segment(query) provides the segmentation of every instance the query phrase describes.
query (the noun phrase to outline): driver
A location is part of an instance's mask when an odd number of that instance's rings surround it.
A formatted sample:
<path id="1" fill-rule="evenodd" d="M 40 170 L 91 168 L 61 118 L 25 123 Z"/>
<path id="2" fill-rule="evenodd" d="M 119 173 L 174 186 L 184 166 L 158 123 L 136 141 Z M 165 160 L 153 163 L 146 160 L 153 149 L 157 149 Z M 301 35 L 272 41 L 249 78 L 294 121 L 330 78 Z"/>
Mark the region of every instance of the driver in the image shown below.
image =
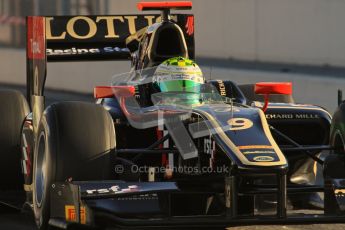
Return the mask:
<path id="1" fill-rule="evenodd" d="M 175 57 L 167 60 L 162 63 L 157 67 L 153 76 L 153 85 L 157 90 L 161 92 L 170 94 L 169 98 L 171 99 L 174 94 L 176 94 L 176 99 L 180 98 L 184 100 L 184 104 L 193 104 L 198 103 L 201 85 L 205 82 L 202 72 L 198 65 L 193 61 L 189 59 L 181 57 Z M 167 101 L 164 102 L 167 103 Z"/>

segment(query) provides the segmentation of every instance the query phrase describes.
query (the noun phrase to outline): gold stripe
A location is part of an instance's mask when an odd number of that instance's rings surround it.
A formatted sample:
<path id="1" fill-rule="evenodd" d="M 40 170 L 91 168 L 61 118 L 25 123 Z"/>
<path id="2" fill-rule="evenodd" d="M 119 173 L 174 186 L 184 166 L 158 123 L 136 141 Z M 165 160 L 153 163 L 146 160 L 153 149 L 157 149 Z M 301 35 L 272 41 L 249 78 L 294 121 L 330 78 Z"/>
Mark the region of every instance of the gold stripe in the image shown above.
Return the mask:
<path id="1" fill-rule="evenodd" d="M 271 144 L 277 155 L 279 159 L 280 165 L 288 164 L 287 163 L 285 156 L 281 151 L 279 147 L 272 136 L 268 125 L 267 120 L 264 113 L 261 109 L 259 109 L 259 113 L 261 120 L 261 121 L 264 131 L 265 134 Z M 269 163 L 268 161 L 267 163 Z"/>
<path id="2" fill-rule="evenodd" d="M 335 189 L 335 194 L 341 193 L 345 194 L 345 189 Z"/>
<path id="3" fill-rule="evenodd" d="M 244 165 L 259 166 L 277 166 L 287 164 L 285 157 L 274 140 L 271 134 L 264 114 L 261 109 L 258 109 L 264 131 L 265 134 L 272 146 L 276 153 L 278 157 L 279 161 L 271 162 L 252 162 L 247 159 L 238 148 L 229 138 L 225 133 L 218 123 L 214 118 L 214 117 L 205 111 L 198 110 L 210 121 L 210 122 L 217 133 L 224 143 L 226 143 L 229 148 L 234 152 L 239 159 Z"/>
<path id="4" fill-rule="evenodd" d="M 31 187 L 33 187 L 31 183 L 30 185 L 24 184 L 24 185 L 24 191 L 29 192 L 33 191 L 33 188 Z"/>
<path id="5" fill-rule="evenodd" d="M 248 145 L 246 146 L 237 146 L 239 150 L 240 149 L 273 149 L 273 147 L 268 145 Z"/>

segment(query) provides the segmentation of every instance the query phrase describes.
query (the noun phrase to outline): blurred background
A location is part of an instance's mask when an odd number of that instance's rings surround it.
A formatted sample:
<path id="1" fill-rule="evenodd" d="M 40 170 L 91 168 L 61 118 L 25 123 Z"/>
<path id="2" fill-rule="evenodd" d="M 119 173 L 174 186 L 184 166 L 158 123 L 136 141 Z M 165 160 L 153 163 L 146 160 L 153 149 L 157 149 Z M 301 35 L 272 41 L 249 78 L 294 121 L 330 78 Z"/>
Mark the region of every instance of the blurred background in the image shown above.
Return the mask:
<path id="1" fill-rule="evenodd" d="M 332 112 L 336 107 L 338 88 L 345 88 L 345 0 L 194 0 L 192 13 L 195 14 L 196 61 L 202 65 L 207 78 L 231 79 L 239 83 L 252 83 L 260 81 L 292 81 L 294 85 L 294 96 L 298 102 L 320 104 Z M 136 4 L 139 0 L 0 0 L 0 84 L 25 85 L 25 15 L 69 15 L 110 14 L 138 14 Z M 120 62 L 76 63 L 56 63 L 48 65 L 47 87 L 60 90 L 87 93 L 91 93 L 94 86 L 110 84 L 113 75 L 129 71 L 130 63 L 125 61 Z"/>

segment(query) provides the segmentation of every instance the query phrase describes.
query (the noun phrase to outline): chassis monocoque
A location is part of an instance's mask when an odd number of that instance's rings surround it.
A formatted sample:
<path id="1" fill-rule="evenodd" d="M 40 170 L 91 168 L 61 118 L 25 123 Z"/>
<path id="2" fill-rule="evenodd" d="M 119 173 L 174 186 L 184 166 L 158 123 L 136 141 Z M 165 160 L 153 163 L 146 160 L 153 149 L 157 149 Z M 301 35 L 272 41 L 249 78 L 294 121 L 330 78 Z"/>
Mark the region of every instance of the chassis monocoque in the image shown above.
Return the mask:
<path id="1" fill-rule="evenodd" d="M 76 17 L 28 17 L 28 102 L 20 93 L 12 91 L 0 91 L 2 121 L 1 125 L 2 151 L 5 159 L 0 164 L 7 174 L 2 188 L 16 188 L 23 183 L 27 202 L 32 207 L 38 228 L 46 229 L 50 226 L 61 228 L 79 227 L 94 228 L 121 227 L 149 227 L 225 226 L 237 224 L 314 222 L 340 222 L 345 220 L 344 192 L 345 182 L 343 113 L 344 105 L 340 100 L 338 109 L 333 118 L 322 107 L 294 103 L 291 93 L 291 83 L 260 83 L 248 85 L 238 85 L 228 80 L 214 80 L 206 82 L 197 96 L 197 103 L 185 104 L 186 98 L 191 98 L 191 93 L 156 92 L 151 88 L 150 75 L 155 66 L 170 56 L 194 57 L 193 15 L 176 15 L 175 21 L 170 19 L 170 8 L 191 8 L 191 3 L 140 3 L 140 9 L 162 9 L 161 21 L 145 29 L 143 21 L 138 22 L 143 29 L 130 36 L 125 33 L 128 50 L 105 47 L 110 41 L 93 38 L 84 43 L 79 43 L 78 37 L 68 37 L 70 44 L 83 47 L 61 50 L 57 48 L 66 46 L 66 40 L 60 41 L 62 35 L 73 32 L 61 30 L 65 25 L 81 21 L 93 25 L 101 20 L 109 24 L 114 16 Z M 76 60 L 97 60 L 124 58 L 126 51 L 131 53 L 133 69 L 127 78 L 114 81 L 112 86 L 95 87 L 96 104 L 77 102 L 62 102 L 51 105 L 44 109 L 44 97 L 43 93 L 47 61 Z M 80 26 L 73 34 L 85 34 L 85 27 Z M 98 27 L 100 35 L 110 33 L 103 31 L 108 25 Z M 23 176 L 16 165 L 21 161 Z M 22 151 L 22 160 L 18 159 L 18 151 Z M 148 17 L 136 16 L 146 22 Z M 97 49 L 90 45 L 101 43 Z M 304 209 L 309 209 L 308 214 L 302 213 Z M 185 28 L 178 26 L 181 21 Z"/>

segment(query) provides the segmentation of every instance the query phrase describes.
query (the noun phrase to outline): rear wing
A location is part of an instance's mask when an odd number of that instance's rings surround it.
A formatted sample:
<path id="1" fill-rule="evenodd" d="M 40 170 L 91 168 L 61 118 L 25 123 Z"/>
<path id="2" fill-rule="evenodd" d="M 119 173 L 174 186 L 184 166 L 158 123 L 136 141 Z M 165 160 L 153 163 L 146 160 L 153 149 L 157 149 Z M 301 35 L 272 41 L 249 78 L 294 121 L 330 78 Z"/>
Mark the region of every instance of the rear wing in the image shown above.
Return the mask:
<path id="1" fill-rule="evenodd" d="M 131 37 L 131 43 L 137 36 L 135 35 L 146 27 L 160 21 L 162 16 L 158 14 L 151 14 L 149 15 L 118 15 L 76 16 L 27 16 L 27 98 L 33 111 L 34 120 L 38 122 L 44 108 L 44 100 L 43 95 L 47 69 L 47 62 L 54 61 L 86 61 L 109 60 L 128 60 L 131 55 L 129 50 L 126 45 L 126 39 Z M 174 14 L 170 16 L 183 30 L 188 48 L 189 56 L 194 59 L 194 16 L 191 14 Z M 37 124 L 34 123 L 34 129 Z"/>
<path id="2" fill-rule="evenodd" d="M 130 54 L 126 44 L 126 39 L 131 35 L 135 34 L 142 29 L 153 24 L 161 20 L 161 16 L 157 13 L 152 15 L 110 15 L 104 16 L 100 15 L 96 16 L 64 16 L 44 17 L 46 30 L 45 31 L 45 37 L 47 45 L 47 61 L 67 61 L 74 60 L 78 61 L 87 60 L 114 60 L 119 59 L 125 60 L 129 58 Z M 171 17 L 181 28 L 184 32 L 187 44 L 190 49 L 191 57 L 194 57 L 194 30 L 191 21 L 193 21 L 193 15 L 189 14 L 176 14 Z"/>
<path id="3" fill-rule="evenodd" d="M 152 25 L 157 22 L 171 20 L 175 22 L 183 31 L 190 58 L 194 58 L 194 16 L 191 14 L 170 14 L 170 9 L 189 10 L 192 6 L 192 2 L 144 2 L 137 5 L 139 10 L 161 10 L 161 15 L 156 14 L 148 15 L 119 15 L 71 16 L 27 16 L 27 96 L 33 115 L 33 124 L 34 132 L 36 132 L 41 115 L 44 109 L 44 87 L 46 78 L 48 61 L 85 61 L 108 60 L 116 60 L 129 59 L 131 55 L 129 47 L 133 53 L 135 51 L 145 27 Z"/>

